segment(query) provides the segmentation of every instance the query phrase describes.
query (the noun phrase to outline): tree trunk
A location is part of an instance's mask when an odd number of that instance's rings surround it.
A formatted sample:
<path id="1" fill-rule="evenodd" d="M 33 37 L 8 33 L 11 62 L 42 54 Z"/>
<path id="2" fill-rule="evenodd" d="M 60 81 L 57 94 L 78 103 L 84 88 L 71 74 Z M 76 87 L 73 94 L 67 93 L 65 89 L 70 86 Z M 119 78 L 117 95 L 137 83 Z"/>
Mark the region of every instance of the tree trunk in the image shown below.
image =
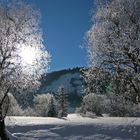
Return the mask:
<path id="1" fill-rule="evenodd" d="M 7 93 L 9 92 L 10 86 L 5 93 L 3 98 L 2 99 L 0 103 L 0 140 L 9 140 L 9 138 L 6 131 L 5 126 L 5 118 L 9 108 L 9 97 Z M 8 101 L 6 102 L 7 106 L 5 109 L 5 110 L 4 114 L 2 110 L 4 110 L 2 108 L 5 101 Z"/>
<path id="2" fill-rule="evenodd" d="M 1 140 L 9 140 L 8 136 L 6 132 L 5 126 L 5 122 L 3 118 L 1 121 L 0 119 L 0 136 Z"/>

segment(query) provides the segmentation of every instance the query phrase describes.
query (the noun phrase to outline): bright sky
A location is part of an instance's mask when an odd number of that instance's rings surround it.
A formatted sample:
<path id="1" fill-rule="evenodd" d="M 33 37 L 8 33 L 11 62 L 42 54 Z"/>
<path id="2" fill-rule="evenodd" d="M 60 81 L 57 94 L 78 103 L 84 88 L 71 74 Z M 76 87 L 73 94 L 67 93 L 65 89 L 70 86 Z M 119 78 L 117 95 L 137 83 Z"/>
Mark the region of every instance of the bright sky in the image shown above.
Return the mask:
<path id="1" fill-rule="evenodd" d="M 86 66 L 87 64 L 86 50 L 80 48 L 80 45 L 82 45 L 85 32 L 90 28 L 91 22 L 91 11 L 93 4 L 93 0 L 26 0 L 33 3 L 34 3 L 38 9 L 40 9 L 42 16 L 42 27 L 44 35 L 44 42 L 47 47 L 47 49 L 50 53 L 52 56 L 52 60 L 50 64 L 50 71 L 58 70 L 62 69 L 75 67 L 78 66 Z"/>

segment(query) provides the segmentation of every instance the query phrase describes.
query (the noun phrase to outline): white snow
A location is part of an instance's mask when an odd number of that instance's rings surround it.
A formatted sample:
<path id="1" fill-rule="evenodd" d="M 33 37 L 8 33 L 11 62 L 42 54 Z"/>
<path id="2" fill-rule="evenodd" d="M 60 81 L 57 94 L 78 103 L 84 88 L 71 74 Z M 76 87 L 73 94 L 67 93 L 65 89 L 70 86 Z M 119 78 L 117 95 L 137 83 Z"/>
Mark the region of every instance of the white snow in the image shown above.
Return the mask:
<path id="1" fill-rule="evenodd" d="M 69 114 L 68 117 L 62 119 L 46 117 L 7 117 L 6 119 L 6 123 L 8 131 L 12 133 L 13 138 L 11 137 L 12 140 L 17 140 L 18 137 L 21 140 L 140 140 L 140 118 L 136 118 L 132 117 L 131 118 L 111 117 L 107 117 L 87 118 L 81 117 L 80 115 L 74 114 Z"/>

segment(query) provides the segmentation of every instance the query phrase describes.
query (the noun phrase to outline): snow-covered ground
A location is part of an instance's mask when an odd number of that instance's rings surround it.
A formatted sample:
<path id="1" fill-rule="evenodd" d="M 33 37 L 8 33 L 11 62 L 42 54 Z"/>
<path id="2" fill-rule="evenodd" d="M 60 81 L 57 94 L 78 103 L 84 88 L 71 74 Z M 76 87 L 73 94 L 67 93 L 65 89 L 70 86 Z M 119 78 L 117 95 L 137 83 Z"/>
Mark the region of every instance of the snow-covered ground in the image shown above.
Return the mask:
<path id="1" fill-rule="evenodd" d="M 140 140 L 140 118 L 130 118 L 110 117 L 100 117 L 92 119 L 90 118 L 84 118 L 79 115 L 73 114 L 69 114 L 67 118 L 60 119 L 56 118 L 42 117 L 7 117 L 6 119 L 6 123 L 8 131 L 12 134 L 11 139 L 16 140 L 16 137 L 21 140 Z"/>

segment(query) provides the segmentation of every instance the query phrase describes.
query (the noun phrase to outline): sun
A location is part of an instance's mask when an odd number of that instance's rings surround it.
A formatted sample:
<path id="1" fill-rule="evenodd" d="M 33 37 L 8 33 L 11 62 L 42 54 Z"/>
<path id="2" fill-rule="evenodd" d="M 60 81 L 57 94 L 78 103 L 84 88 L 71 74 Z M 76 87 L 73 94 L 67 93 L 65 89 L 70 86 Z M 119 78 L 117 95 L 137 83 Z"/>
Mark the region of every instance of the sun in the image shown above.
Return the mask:
<path id="1" fill-rule="evenodd" d="M 20 55 L 21 60 L 24 65 L 33 65 L 36 59 L 36 53 L 37 53 L 35 48 L 29 46 L 25 47 L 27 46 L 22 46 L 20 50 L 19 57 Z"/>

